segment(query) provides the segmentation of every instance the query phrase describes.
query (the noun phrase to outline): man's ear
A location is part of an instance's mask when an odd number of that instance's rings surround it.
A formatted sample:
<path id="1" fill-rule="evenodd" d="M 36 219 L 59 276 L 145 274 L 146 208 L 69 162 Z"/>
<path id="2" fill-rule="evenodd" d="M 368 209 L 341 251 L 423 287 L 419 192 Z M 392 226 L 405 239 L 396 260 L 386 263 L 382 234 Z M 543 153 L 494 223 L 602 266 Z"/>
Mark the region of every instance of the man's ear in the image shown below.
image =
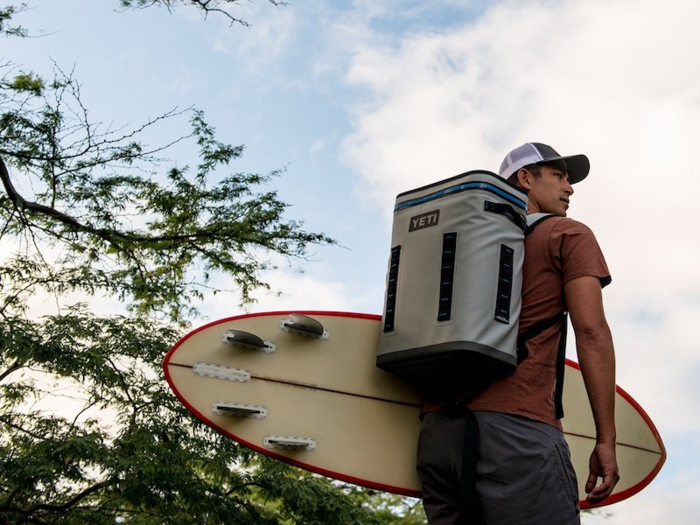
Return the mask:
<path id="1" fill-rule="evenodd" d="M 527 169 L 521 168 L 518 172 L 517 176 L 518 180 L 520 186 L 527 191 L 530 191 L 532 187 L 531 180 L 532 175 Z"/>

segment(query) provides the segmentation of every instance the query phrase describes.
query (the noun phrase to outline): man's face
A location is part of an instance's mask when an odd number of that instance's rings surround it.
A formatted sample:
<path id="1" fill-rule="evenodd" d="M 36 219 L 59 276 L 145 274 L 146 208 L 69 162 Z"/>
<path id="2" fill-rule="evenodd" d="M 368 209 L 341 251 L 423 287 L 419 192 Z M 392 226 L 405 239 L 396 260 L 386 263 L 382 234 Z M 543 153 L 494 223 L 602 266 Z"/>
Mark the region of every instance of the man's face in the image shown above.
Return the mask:
<path id="1" fill-rule="evenodd" d="M 570 198 L 574 191 L 571 184 L 569 182 L 568 175 L 564 169 L 548 166 L 542 166 L 540 169 L 541 177 L 536 177 L 530 173 L 528 176 L 531 186 L 529 193 L 529 208 L 530 213 L 537 212 L 552 213 L 565 218 L 569 205 Z"/>

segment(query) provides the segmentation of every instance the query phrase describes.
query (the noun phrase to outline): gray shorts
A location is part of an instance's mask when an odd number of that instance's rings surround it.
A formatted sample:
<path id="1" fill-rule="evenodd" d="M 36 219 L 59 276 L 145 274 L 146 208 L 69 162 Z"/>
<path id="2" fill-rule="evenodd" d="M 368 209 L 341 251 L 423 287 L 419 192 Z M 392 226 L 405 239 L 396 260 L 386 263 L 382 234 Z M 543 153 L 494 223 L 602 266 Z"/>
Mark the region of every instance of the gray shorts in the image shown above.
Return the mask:
<path id="1" fill-rule="evenodd" d="M 481 509 L 479 522 L 489 525 L 515 524 L 520 525 L 567 525 L 580 523 L 577 484 L 568 446 L 561 431 L 549 425 L 512 415 L 481 411 L 474 411 L 479 425 L 479 457 L 477 463 L 476 491 L 479 497 Z M 465 417 L 451 418 L 439 412 L 425 414 L 418 446 L 418 473 L 423 487 L 423 505 L 431 525 L 462 525 L 474 522 L 467 519 L 468 511 L 461 502 L 459 491 L 465 429 Z"/>

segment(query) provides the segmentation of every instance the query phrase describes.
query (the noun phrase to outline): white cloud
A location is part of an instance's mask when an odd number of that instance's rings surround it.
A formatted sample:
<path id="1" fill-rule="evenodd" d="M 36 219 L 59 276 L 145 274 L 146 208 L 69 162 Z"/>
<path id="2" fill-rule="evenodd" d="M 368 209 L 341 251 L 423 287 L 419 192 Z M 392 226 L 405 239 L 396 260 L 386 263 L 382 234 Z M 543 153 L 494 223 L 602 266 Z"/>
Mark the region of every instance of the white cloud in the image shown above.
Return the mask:
<path id="1" fill-rule="evenodd" d="M 352 109 L 355 128 L 344 144 L 345 160 L 359 175 L 364 194 L 372 197 L 388 211 L 396 193 L 471 169 L 497 169 L 506 151 L 528 140 L 545 141 L 562 153 L 586 153 L 592 161 L 591 177 L 576 188 L 570 215 L 592 226 L 603 248 L 615 280 L 604 296 L 617 347 L 619 383 L 641 402 L 656 422 L 663 437 L 686 439 L 700 430 L 696 376 L 700 363 L 696 324 L 700 310 L 696 201 L 700 183 L 695 161 L 700 125 L 700 35 L 696 27 L 700 5 L 689 0 L 627 2 L 623 0 L 515 1 L 497 2 L 480 17 L 460 27 L 438 33 L 412 33 L 393 44 L 367 33 L 356 49 L 345 81 L 364 92 L 364 99 Z M 675 497 L 660 504 L 638 495 L 623 515 L 636 517 L 610 523 L 654 523 L 633 520 L 648 511 L 648 516 L 673 516 L 679 524 L 688 508 Z"/>
<path id="2" fill-rule="evenodd" d="M 283 261 L 278 261 L 277 268 L 265 272 L 261 276 L 270 286 L 270 290 L 259 289 L 251 293 L 256 302 L 245 308 L 238 305 L 239 297 L 237 292 L 209 294 L 201 305 L 201 310 L 204 318 L 211 320 L 253 312 L 319 310 L 373 313 L 365 311 L 367 301 L 365 295 L 356 293 L 348 284 L 336 278 L 332 269 L 326 268 L 325 264 L 317 262 L 304 264 L 305 271 L 303 272 Z M 225 290 L 224 278 L 220 277 L 214 284 Z"/>
<path id="3" fill-rule="evenodd" d="M 370 101 L 356 108 L 356 131 L 346 143 L 348 161 L 382 195 L 471 168 L 496 168 L 507 149 L 532 138 L 553 142 L 562 151 L 584 150 L 592 156 L 595 173 L 631 171 L 629 159 L 634 158 L 637 171 L 641 162 L 670 162 L 658 150 L 687 125 L 696 126 L 687 102 L 697 98 L 697 65 L 679 59 L 698 42 L 689 13 L 699 7 L 684 1 L 686 10 L 646 2 L 629 11 L 629 3 L 619 2 L 519 2 L 501 3 L 474 23 L 446 33 L 407 36 L 398 47 L 384 43 L 380 36 L 357 51 L 347 76 L 348 82 L 366 88 L 371 95 Z M 658 29 L 651 38 L 646 28 Z M 622 181 L 629 189 L 629 177 Z M 672 30 L 674 38 L 664 38 Z"/>

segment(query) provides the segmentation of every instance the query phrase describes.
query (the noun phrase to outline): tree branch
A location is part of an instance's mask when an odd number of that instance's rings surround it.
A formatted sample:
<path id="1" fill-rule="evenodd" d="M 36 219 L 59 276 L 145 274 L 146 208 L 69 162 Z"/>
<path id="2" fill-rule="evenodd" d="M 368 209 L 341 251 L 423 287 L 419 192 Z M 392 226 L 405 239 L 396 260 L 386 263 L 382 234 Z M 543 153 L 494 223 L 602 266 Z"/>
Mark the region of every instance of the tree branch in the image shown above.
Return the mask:
<path id="1" fill-rule="evenodd" d="M 14 372 L 24 367 L 24 362 L 17 360 L 16 360 L 14 364 L 13 364 L 9 367 L 1 374 L 0 375 L 0 382 L 1 382 L 8 376 Z"/>
<path id="2" fill-rule="evenodd" d="M 53 208 L 34 202 L 27 201 L 17 192 L 13 185 L 4 161 L 0 157 L 0 177 L 8 197 L 15 207 L 22 211 L 27 210 L 41 213 L 47 215 L 56 219 L 60 222 L 78 230 L 93 229 L 80 223 L 71 217 Z"/>
<path id="3" fill-rule="evenodd" d="M 76 231 L 94 234 L 111 243 L 115 238 L 126 241 L 140 243 L 147 242 L 151 243 L 195 241 L 199 239 L 211 238 L 223 240 L 220 230 L 216 227 L 199 229 L 199 231 L 181 234 L 161 235 L 154 236 L 95 227 L 80 222 L 74 218 L 54 208 L 39 203 L 28 201 L 16 191 L 4 163 L 0 157 L 0 176 L 7 195 L 18 211 L 29 211 L 39 213 L 52 218 Z M 241 237 L 240 241 L 245 244 L 253 244 L 268 249 L 276 249 L 267 243 L 262 242 L 261 240 Z"/>
<path id="4" fill-rule="evenodd" d="M 115 481 L 102 481 L 92 486 L 77 494 L 69 500 L 61 504 L 49 505 L 51 504 L 38 504 L 30 508 L 27 513 L 31 513 L 38 510 L 44 510 L 60 512 L 64 511 L 75 505 L 85 498 L 98 491 L 115 484 Z"/>

